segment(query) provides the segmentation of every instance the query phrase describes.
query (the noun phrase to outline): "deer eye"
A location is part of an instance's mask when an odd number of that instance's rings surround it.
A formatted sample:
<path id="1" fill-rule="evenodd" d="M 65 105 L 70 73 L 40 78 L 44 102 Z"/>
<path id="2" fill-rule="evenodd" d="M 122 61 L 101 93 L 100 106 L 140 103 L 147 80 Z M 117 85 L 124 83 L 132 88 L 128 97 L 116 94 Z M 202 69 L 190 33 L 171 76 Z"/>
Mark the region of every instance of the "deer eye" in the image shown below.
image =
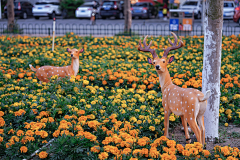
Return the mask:
<path id="1" fill-rule="evenodd" d="M 165 61 L 162 62 L 165 63 Z"/>
<path id="2" fill-rule="evenodd" d="M 155 62 L 152 63 L 155 64 Z"/>

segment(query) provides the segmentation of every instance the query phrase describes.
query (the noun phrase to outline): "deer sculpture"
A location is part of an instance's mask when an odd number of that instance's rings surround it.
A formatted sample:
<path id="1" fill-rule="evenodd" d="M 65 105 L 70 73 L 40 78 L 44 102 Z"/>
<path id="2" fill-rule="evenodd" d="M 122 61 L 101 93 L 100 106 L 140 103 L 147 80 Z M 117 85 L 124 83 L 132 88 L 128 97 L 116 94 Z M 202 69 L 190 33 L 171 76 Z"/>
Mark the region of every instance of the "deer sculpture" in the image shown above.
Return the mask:
<path id="1" fill-rule="evenodd" d="M 48 66 L 43 66 L 37 69 L 32 66 L 31 64 L 29 65 L 32 71 L 35 71 L 36 73 L 37 78 L 41 81 L 45 82 L 49 82 L 49 78 L 54 75 L 58 75 L 59 77 L 72 76 L 72 75 L 76 76 L 78 72 L 79 68 L 79 53 L 82 53 L 84 50 L 84 48 L 80 49 L 82 50 L 73 49 L 69 49 L 68 47 L 67 51 L 71 53 L 72 61 L 71 65 L 62 67 Z"/>
<path id="2" fill-rule="evenodd" d="M 162 102 L 164 109 L 164 125 L 165 129 L 163 135 L 169 137 L 168 133 L 169 123 L 169 117 L 171 113 L 173 113 L 181 117 L 182 123 L 185 133 L 186 139 L 186 143 L 191 143 L 191 141 L 188 130 L 187 123 L 188 123 L 190 127 L 196 136 L 198 142 L 200 142 L 203 146 L 205 143 L 205 135 L 204 118 L 204 114 L 206 110 L 207 104 L 207 100 L 211 94 L 209 89 L 205 94 L 200 91 L 196 89 L 190 88 L 182 88 L 177 86 L 172 83 L 170 75 L 166 65 L 170 64 L 174 59 L 174 55 L 167 59 L 168 52 L 172 50 L 178 49 L 184 46 L 181 37 L 178 46 L 177 43 L 178 39 L 176 35 L 172 32 L 171 33 L 175 39 L 174 43 L 168 38 L 169 43 L 173 46 L 166 48 L 168 49 L 163 49 L 164 51 L 162 58 L 159 58 L 154 49 L 150 49 L 152 42 L 152 40 L 149 45 L 146 44 L 146 40 L 148 36 L 145 37 L 143 41 L 144 49 L 142 46 L 140 39 L 139 44 L 138 50 L 145 52 L 150 52 L 153 58 L 148 58 L 148 63 L 154 66 L 159 77 L 161 87 L 162 95 Z"/>

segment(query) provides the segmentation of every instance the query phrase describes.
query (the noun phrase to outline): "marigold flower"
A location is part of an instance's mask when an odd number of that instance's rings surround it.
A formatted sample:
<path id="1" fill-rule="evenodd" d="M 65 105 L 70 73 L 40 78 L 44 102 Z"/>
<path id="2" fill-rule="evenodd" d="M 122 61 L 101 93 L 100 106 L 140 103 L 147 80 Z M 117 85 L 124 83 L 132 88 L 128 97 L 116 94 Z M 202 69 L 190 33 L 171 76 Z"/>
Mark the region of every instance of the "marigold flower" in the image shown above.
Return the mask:
<path id="1" fill-rule="evenodd" d="M 108 153 L 106 152 L 101 152 L 98 156 L 98 157 L 100 160 L 104 160 L 108 158 Z"/>
<path id="2" fill-rule="evenodd" d="M 4 116 L 4 112 L 2 111 L 0 111 L 0 117 Z"/>
<path id="3" fill-rule="evenodd" d="M 26 153 L 28 150 L 29 149 L 25 146 L 22 146 L 20 149 L 21 153 Z"/>
<path id="4" fill-rule="evenodd" d="M 46 151 L 41 151 L 38 156 L 39 156 L 39 158 L 43 159 L 47 158 L 48 154 Z"/>
<path id="5" fill-rule="evenodd" d="M 100 146 L 95 146 L 91 147 L 91 152 L 98 153 L 100 152 Z"/>

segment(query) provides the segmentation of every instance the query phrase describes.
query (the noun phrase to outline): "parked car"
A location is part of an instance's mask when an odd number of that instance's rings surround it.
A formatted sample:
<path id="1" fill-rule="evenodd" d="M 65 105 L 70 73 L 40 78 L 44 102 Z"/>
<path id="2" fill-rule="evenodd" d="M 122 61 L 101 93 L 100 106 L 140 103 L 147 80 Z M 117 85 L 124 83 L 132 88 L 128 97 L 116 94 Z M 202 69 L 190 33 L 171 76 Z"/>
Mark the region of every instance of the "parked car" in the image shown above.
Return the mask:
<path id="1" fill-rule="evenodd" d="M 123 1 L 111 0 L 109 1 L 103 1 L 103 2 L 100 8 L 100 15 L 102 19 L 106 19 L 105 18 L 114 16 L 115 18 L 122 19 L 124 15 L 124 12 Z"/>
<path id="2" fill-rule="evenodd" d="M 239 6 L 235 8 L 234 12 L 233 21 L 239 24 L 240 26 L 240 6 Z"/>
<path id="3" fill-rule="evenodd" d="M 223 19 L 233 19 L 235 6 L 234 1 L 224 1 L 223 12 Z"/>
<path id="4" fill-rule="evenodd" d="M 134 4 L 133 4 L 131 9 L 132 11 L 132 16 L 133 18 L 137 17 L 142 18 L 152 18 L 150 17 L 155 16 L 157 15 L 157 11 L 153 4 L 150 2 L 138 2 Z"/>
<path id="5" fill-rule="evenodd" d="M 57 16 L 55 15 L 61 15 L 61 11 L 59 5 L 61 4 L 57 1 L 46 1 L 42 2 L 36 2 L 36 3 L 33 8 L 32 11 L 33 15 L 35 19 L 39 19 L 39 17 L 47 17 L 52 18 Z"/>
<path id="6" fill-rule="evenodd" d="M 85 2 L 84 4 L 77 8 L 75 12 L 75 16 L 78 18 L 90 18 L 91 16 L 92 11 L 93 7 L 91 6 L 93 6 L 93 2 Z M 96 13 L 96 17 L 98 17 L 99 13 L 99 10 L 100 8 L 98 3 L 98 8 Z"/>
<path id="7" fill-rule="evenodd" d="M 14 1 L 14 9 L 15 17 L 19 17 L 25 19 L 33 15 L 32 12 L 33 5 L 30 3 L 26 1 L 21 1 L 21 2 L 16 1 L 15 3 Z M 4 9 L 4 15 L 7 19 L 7 6 L 5 6 Z"/>
<path id="8" fill-rule="evenodd" d="M 186 10 L 185 16 L 188 16 L 188 12 L 187 14 L 188 11 L 190 16 L 193 14 L 189 13 L 193 11 L 194 13 L 194 18 L 197 19 L 201 19 L 202 9 L 202 0 L 188 0 L 186 1 L 182 4 L 181 3 L 179 9 L 184 10 Z"/>

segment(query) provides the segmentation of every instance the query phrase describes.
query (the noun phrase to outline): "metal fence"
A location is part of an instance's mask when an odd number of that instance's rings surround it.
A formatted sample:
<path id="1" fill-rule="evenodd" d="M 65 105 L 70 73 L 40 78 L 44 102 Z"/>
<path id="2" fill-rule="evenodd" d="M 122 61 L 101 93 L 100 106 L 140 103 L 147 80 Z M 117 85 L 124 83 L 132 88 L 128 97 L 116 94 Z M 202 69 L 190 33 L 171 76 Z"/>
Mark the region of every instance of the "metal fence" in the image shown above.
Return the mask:
<path id="1" fill-rule="evenodd" d="M 86 36 L 92 35 L 93 36 L 111 36 L 122 35 L 133 36 L 135 35 L 140 36 L 145 35 L 160 36 L 166 36 L 170 35 L 170 32 L 169 25 L 157 24 L 134 24 L 132 25 L 130 33 L 124 33 L 124 25 L 122 24 L 100 24 L 94 25 L 82 24 L 78 25 L 74 24 L 57 24 L 56 27 L 55 34 L 60 36 L 65 34 L 69 32 L 73 32 L 77 35 Z M 45 24 L 21 24 L 23 25 L 16 26 L 12 32 L 10 32 L 7 26 L 7 24 L 0 24 L 0 34 L 15 34 L 43 36 L 52 35 L 52 30 L 53 30 L 52 26 Z M 194 25 L 192 29 L 192 31 L 175 31 L 178 35 L 187 36 L 195 36 L 193 35 L 199 36 L 203 35 L 203 31 L 201 25 Z M 234 35 L 239 35 L 240 33 L 240 26 L 223 26 L 223 30 L 222 31 L 223 35 L 227 36 Z"/>

